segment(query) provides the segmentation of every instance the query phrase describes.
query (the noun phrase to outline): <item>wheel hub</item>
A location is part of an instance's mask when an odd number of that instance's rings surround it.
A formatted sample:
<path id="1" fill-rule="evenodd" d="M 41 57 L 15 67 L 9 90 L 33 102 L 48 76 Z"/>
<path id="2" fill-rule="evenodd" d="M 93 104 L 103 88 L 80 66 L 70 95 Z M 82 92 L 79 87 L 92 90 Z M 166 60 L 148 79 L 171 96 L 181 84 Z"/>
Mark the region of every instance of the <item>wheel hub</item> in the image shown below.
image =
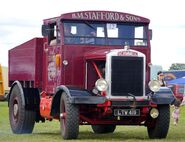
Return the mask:
<path id="1" fill-rule="evenodd" d="M 15 118 L 18 114 L 18 104 L 16 102 L 13 106 L 13 112 Z"/>
<path id="2" fill-rule="evenodd" d="M 60 113 L 60 117 L 61 119 L 65 119 L 66 117 L 66 113 Z"/>

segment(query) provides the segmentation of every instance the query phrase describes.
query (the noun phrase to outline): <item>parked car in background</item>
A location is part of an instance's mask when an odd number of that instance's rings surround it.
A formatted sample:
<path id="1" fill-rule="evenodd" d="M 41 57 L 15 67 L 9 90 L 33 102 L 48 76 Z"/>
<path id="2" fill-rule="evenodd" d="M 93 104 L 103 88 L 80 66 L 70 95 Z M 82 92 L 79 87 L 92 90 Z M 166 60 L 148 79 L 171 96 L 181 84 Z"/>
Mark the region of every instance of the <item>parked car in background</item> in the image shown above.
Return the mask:
<path id="1" fill-rule="evenodd" d="M 185 85 L 183 84 L 174 84 L 172 85 L 168 85 L 168 87 L 170 87 L 173 92 L 175 97 L 179 100 L 182 101 L 183 99 L 184 94 L 185 96 Z"/>

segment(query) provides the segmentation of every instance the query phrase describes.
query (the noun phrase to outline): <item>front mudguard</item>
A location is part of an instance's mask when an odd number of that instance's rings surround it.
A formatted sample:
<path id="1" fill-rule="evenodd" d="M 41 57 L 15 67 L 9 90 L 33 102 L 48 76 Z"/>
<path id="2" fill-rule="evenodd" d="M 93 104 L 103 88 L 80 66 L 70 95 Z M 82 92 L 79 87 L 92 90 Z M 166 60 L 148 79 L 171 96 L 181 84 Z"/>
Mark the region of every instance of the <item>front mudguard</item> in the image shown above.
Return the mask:
<path id="1" fill-rule="evenodd" d="M 55 116 L 59 115 L 60 109 L 60 102 L 62 93 L 65 92 L 67 96 L 69 99 L 69 103 L 74 104 L 80 105 L 81 104 L 91 104 L 89 105 L 94 104 L 92 105 L 97 104 L 102 104 L 106 101 L 106 97 L 100 96 L 93 96 L 93 94 L 86 90 L 72 87 L 62 85 L 57 87 L 56 94 L 53 96 L 52 101 L 51 112 L 51 116 Z"/>
<path id="2" fill-rule="evenodd" d="M 69 98 L 69 102 L 73 104 L 102 104 L 106 101 L 106 97 L 100 96 L 92 96 L 94 95 L 90 92 L 84 89 L 77 88 L 64 86 L 60 86 L 57 88 L 57 92 L 60 92 L 61 91 L 66 93 Z"/>
<path id="3" fill-rule="evenodd" d="M 173 93 L 170 88 L 166 87 L 161 87 L 159 91 L 152 94 L 151 98 L 151 102 L 155 104 L 163 105 L 164 104 L 172 104 L 174 103 L 176 99 Z"/>

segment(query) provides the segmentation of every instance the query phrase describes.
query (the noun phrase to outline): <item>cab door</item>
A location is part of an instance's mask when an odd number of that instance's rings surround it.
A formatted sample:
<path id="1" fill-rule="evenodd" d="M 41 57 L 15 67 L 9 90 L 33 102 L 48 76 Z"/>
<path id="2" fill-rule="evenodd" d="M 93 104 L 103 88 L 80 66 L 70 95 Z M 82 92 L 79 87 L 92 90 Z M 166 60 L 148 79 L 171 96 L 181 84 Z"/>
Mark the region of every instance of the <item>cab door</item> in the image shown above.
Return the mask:
<path id="1" fill-rule="evenodd" d="M 59 32 L 57 25 L 55 23 L 50 25 L 51 32 L 53 31 L 53 33 L 51 33 L 48 36 L 48 40 L 44 45 L 44 58 L 43 56 L 44 61 L 43 70 L 44 70 L 43 75 L 43 89 L 49 94 L 54 94 L 56 90 L 56 87 L 60 85 L 61 81 L 61 51 L 60 38 L 59 34 L 56 33 Z"/>

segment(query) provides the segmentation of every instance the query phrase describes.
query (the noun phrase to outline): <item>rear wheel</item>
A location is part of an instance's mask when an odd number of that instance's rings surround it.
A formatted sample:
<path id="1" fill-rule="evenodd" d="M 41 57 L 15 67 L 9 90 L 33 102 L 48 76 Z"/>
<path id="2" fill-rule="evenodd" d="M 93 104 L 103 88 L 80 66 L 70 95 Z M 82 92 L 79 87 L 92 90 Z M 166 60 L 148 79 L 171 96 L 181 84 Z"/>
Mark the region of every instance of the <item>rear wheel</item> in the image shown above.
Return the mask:
<path id="1" fill-rule="evenodd" d="M 9 105 L 9 119 L 12 131 L 17 134 L 26 133 L 32 133 L 34 127 L 35 121 L 35 115 L 36 115 L 34 111 L 30 111 L 26 110 L 24 104 L 23 105 L 24 96 L 23 98 L 24 94 L 22 96 L 21 93 L 22 91 L 20 87 L 16 84 L 13 88 L 10 96 Z"/>
<path id="2" fill-rule="evenodd" d="M 94 133 L 99 134 L 109 133 L 113 133 L 116 128 L 116 125 L 93 125 L 91 126 L 94 132 Z"/>
<path id="3" fill-rule="evenodd" d="M 152 124 L 154 125 L 148 125 L 147 127 L 149 138 L 153 139 L 160 138 L 158 139 L 162 138 L 166 138 L 166 137 L 168 133 L 169 126 L 170 120 L 170 109 L 169 105 L 160 105 L 159 107 L 158 105 L 159 114 L 158 118 L 156 120 L 152 120 L 151 123 Z"/>
<path id="4" fill-rule="evenodd" d="M 69 99 L 66 93 L 64 93 L 66 92 L 62 93 L 60 104 L 60 122 L 61 130 L 61 134 L 64 139 L 76 139 L 78 137 L 79 131 L 79 113 L 78 106 L 75 105 L 70 103 L 69 100 Z"/>

